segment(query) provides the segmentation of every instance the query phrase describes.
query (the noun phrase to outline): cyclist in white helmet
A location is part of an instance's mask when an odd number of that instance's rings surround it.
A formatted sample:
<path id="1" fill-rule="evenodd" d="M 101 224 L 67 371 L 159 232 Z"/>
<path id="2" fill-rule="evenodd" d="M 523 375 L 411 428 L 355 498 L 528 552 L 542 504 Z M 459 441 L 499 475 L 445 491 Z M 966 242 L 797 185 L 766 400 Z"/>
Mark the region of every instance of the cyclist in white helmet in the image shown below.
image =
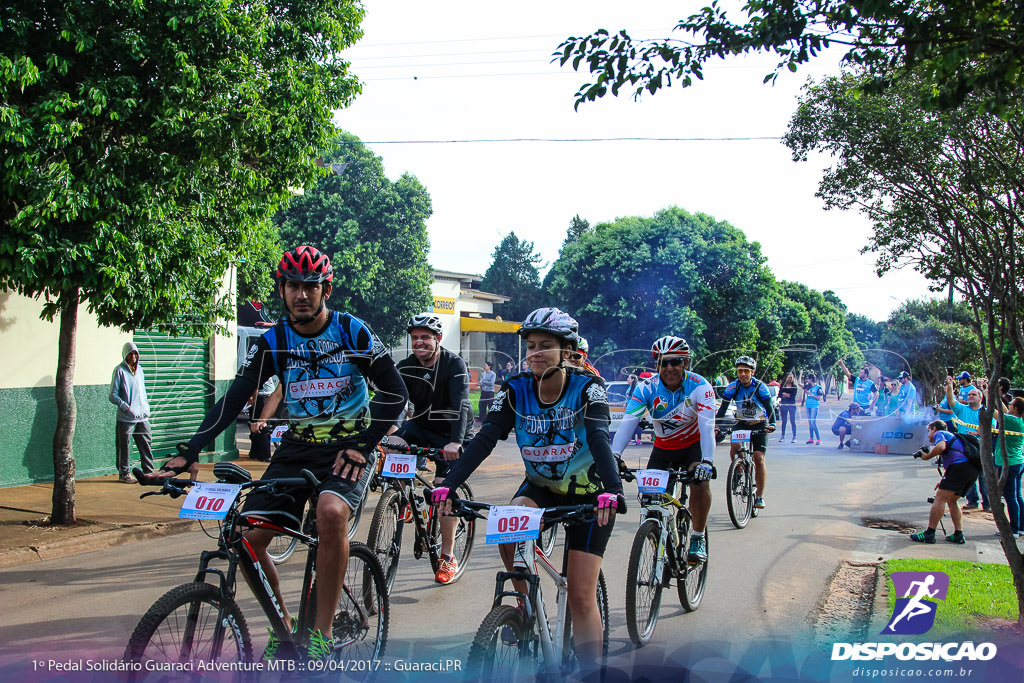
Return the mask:
<path id="1" fill-rule="evenodd" d="M 735 362 L 737 378 L 727 386 L 723 393 L 723 400 L 715 418 L 723 418 L 731 401 L 735 400 L 737 404 L 737 423 L 736 428 L 763 431 L 763 433 L 751 435 L 751 449 L 754 462 L 756 490 L 754 507 L 760 509 L 765 507 L 763 496 L 766 478 L 765 456 L 767 439 L 766 434 L 775 431 L 775 415 L 772 403 L 772 398 L 765 383 L 753 377 L 757 362 L 751 356 L 741 355 Z M 740 444 L 731 445 L 730 455 L 733 459 Z"/>
<path id="2" fill-rule="evenodd" d="M 655 438 L 650 458 L 647 464 L 647 469 L 687 468 L 694 472 L 699 483 L 690 485 L 690 508 L 693 520 L 693 529 L 688 561 L 694 564 L 708 559 L 705 532 L 711 501 L 710 479 L 713 473 L 715 393 L 711 384 L 701 376 L 688 371 L 690 349 L 684 338 L 668 335 L 654 341 L 651 353 L 657 364 L 658 375 L 641 382 L 628 400 L 624 417 L 616 432 L 612 448 L 615 455 L 620 457 L 645 412 L 650 414 L 654 427 Z"/>

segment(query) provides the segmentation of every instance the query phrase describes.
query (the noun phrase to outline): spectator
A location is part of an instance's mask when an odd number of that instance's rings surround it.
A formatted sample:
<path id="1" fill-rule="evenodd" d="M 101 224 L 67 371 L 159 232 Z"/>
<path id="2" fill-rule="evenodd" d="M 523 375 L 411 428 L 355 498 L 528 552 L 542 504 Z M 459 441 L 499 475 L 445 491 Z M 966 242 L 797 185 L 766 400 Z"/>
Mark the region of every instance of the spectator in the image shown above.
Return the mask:
<path id="1" fill-rule="evenodd" d="M 896 413 L 897 407 L 897 399 L 899 386 L 899 382 L 891 378 L 883 377 L 882 380 L 883 387 L 879 398 L 876 404 L 876 415 L 881 416 L 888 416 Z"/>
<path id="2" fill-rule="evenodd" d="M 786 375 L 779 392 L 780 398 L 781 422 L 782 422 L 780 442 L 785 441 L 787 418 L 791 425 L 791 443 L 795 443 L 797 436 L 795 420 L 796 408 L 796 400 L 799 390 L 792 372 Z"/>
<path id="3" fill-rule="evenodd" d="M 852 380 L 854 385 L 853 401 L 857 403 L 864 414 L 870 414 L 874 407 L 878 399 L 878 389 L 874 382 L 870 376 L 870 368 L 866 363 L 861 369 L 859 375 L 855 378 L 842 360 L 839 360 L 839 366 L 848 380 Z"/>
<path id="4" fill-rule="evenodd" d="M 916 389 L 912 383 L 910 374 L 904 370 L 898 377 L 900 383 L 900 387 L 897 396 L 897 412 L 903 414 L 911 414 L 915 412 L 916 408 Z"/>
<path id="5" fill-rule="evenodd" d="M 953 377 L 947 377 L 946 385 L 947 403 L 953 407 L 953 420 L 957 422 L 960 432 L 972 434 L 976 436 L 980 435 L 979 424 L 979 413 L 981 406 L 981 392 L 977 387 L 971 386 L 967 394 L 967 403 L 961 402 L 955 398 L 954 393 Z M 971 484 L 965 495 L 968 502 L 963 509 L 977 509 L 979 500 L 979 485 L 976 481 Z M 983 478 L 980 478 L 980 499 L 984 510 L 990 509 L 986 486 Z"/>
<path id="6" fill-rule="evenodd" d="M 264 409 L 280 385 L 279 377 L 274 375 L 269 378 L 254 392 L 250 424 L 250 459 L 267 462 L 271 457 L 271 429 L 268 425 L 267 418 L 272 417 L 281 400 L 280 396 L 272 404 L 272 410 L 267 410 L 268 415 L 264 415 Z"/>
<path id="7" fill-rule="evenodd" d="M 852 448 L 851 439 L 846 438 L 852 433 L 852 426 L 849 418 L 861 416 L 861 406 L 855 401 L 850 404 L 847 410 L 841 412 L 832 425 L 832 434 L 839 436 L 839 441 L 838 450 L 842 450 L 844 446 Z"/>
<path id="8" fill-rule="evenodd" d="M 959 430 L 953 418 L 954 412 L 945 396 L 935 409 L 937 413 L 941 415 L 943 420 L 947 422 L 948 431 L 955 433 Z M 966 403 L 968 393 L 973 386 L 970 373 L 966 371 L 963 371 L 956 376 L 959 383 L 959 388 L 957 392 L 957 400 Z"/>
<path id="9" fill-rule="evenodd" d="M 500 383 L 503 389 L 509 379 L 516 374 L 514 365 L 511 361 L 507 361 L 505 367 L 501 372 L 500 379 Z"/>
<path id="10" fill-rule="evenodd" d="M 138 347 L 131 341 L 123 346 L 122 352 L 123 362 L 117 365 L 112 374 L 109 398 L 110 402 L 117 406 L 115 434 L 116 452 L 116 464 L 121 482 L 135 484 L 135 480 L 130 475 L 130 438 L 133 439 L 139 452 L 142 471 L 147 474 L 153 472 L 154 464 L 151 446 L 152 436 L 149 420 L 150 408 L 145 386 L 145 374 L 140 364 Z"/>
<path id="11" fill-rule="evenodd" d="M 529 370 L 529 366 L 528 361 L 524 359 L 521 363 L 520 366 L 520 372 L 528 372 Z"/>
<path id="12" fill-rule="evenodd" d="M 826 402 L 826 395 L 822 386 L 818 382 L 815 374 L 811 373 L 804 385 L 804 392 L 803 403 L 806 407 L 809 426 L 809 438 L 807 444 L 821 445 L 820 433 L 817 426 L 816 421 L 820 405 Z"/>
<path id="13" fill-rule="evenodd" d="M 1024 511 L 1024 501 L 1021 494 L 1021 482 L 1024 471 L 1024 435 L 1024 398 L 1016 397 L 1011 400 L 999 428 L 1000 432 L 994 442 L 994 451 L 997 476 L 1001 477 L 1004 466 L 1008 470 L 1002 494 L 1006 504 L 1007 515 L 1013 535 L 1024 538 L 1024 528 L 1021 515 Z M 1004 462 L 1001 442 L 1005 431 L 1006 457 Z"/>
<path id="14" fill-rule="evenodd" d="M 480 398 L 478 405 L 478 414 L 481 421 L 485 418 L 486 414 L 493 402 L 495 391 L 496 374 L 492 369 L 490 362 L 484 362 L 483 369 L 479 377 Z"/>
<path id="15" fill-rule="evenodd" d="M 1009 407 L 1015 397 L 1010 391 L 1011 387 L 1010 380 L 1005 377 L 1001 377 L 998 381 L 1000 396 L 1005 408 Z"/>

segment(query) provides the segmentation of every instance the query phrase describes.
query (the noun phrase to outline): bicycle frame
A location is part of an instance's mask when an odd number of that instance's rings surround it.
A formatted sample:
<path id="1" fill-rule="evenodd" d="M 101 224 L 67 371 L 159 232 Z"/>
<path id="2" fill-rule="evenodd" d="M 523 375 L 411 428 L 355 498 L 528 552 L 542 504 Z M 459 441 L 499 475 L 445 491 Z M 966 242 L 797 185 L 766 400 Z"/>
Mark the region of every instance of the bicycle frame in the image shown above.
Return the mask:
<path id="1" fill-rule="evenodd" d="M 648 519 L 654 519 L 658 524 L 660 529 L 657 559 L 658 563 L 658 576 L 661 575 L 666 561 L 670 562 L 673 569 L 674 574 L 678 574 L 678 563 L 680 559 L 675 557 L 675 549 L 679 542 L 677 529 L 674 520 L 677 514 L 688 514 L 685 507 L 688 495 L 686 486 L 677 480 L 672 474 L 672 483 L 673 495 L 668 492 L 657 494 L 658 498 L 654 500 L 649 499 L 645 505 L 643 493 L 639 495 L 641 506 L 641 521 Z M 667 542 L 671 535 L 671 543 Z"/>

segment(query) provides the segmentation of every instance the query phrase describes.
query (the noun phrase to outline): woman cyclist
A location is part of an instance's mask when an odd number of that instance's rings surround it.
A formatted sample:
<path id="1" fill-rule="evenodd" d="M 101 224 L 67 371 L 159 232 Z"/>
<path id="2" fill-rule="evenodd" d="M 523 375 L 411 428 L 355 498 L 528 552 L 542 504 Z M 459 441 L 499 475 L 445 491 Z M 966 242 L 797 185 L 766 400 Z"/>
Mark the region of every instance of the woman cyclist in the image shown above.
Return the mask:
<path id="1" fill-rule="evenodd" d="M 583 665 L 599 666 L 602 649 L 602 624 L 596 597 L 598 580 L 603 555 L 614 524 L 614 514 L 623 490 L 608 439 L 609 412 L 603 380 L 566 365 L 566 360 L 574 348 L 577 336 L 577 322 L 558 308 L 542 308 L 529 313 L 518 332 L 526 339 L 529 372 L 514 375 L 495 397 L 493 406 L 475 438 L 465 446 L 464 454 L 453 465 L 442 487 L 435 490 L 433 500 L 446 513 L 450 512 L 449 490 L 455 490 L 514 428 L 526 470 L 526 479 L 512 498 L 510 505 L 546 507 L 587 503 L 597 506 L 596 522 L 567 528 L 568 560 L 568 600 L 573 622 L 575 644 Z M 516 543 L 500 545 L 500 553 L 507 568 L 512 568 Z"/>

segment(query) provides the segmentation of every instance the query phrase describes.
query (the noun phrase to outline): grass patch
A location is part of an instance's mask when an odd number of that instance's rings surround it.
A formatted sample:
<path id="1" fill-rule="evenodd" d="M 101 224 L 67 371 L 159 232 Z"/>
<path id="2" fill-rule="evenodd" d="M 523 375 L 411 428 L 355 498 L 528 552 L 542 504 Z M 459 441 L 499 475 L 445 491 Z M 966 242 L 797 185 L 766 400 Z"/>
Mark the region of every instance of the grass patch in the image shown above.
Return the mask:
<path id="1" fill-rule="evenodd" d="M 939 602 L 935 624 L 928 634 L 929 638 L 942 637 L 980 628 L 987 628 L 987 620 L 994 619 L 1016 621 L 1019 612 L 1010 568 L 1006 565 L 934 559 L 896 559 L 884 562 L 883 566 L 887 577 L 894 572 L 908 571 L 921 572 L 943 572 L 949 576 L 950 581 L 947 599 Z M 891 615 L 896 597 L 891 580 L 887 578 L 889 611 Z"/>

